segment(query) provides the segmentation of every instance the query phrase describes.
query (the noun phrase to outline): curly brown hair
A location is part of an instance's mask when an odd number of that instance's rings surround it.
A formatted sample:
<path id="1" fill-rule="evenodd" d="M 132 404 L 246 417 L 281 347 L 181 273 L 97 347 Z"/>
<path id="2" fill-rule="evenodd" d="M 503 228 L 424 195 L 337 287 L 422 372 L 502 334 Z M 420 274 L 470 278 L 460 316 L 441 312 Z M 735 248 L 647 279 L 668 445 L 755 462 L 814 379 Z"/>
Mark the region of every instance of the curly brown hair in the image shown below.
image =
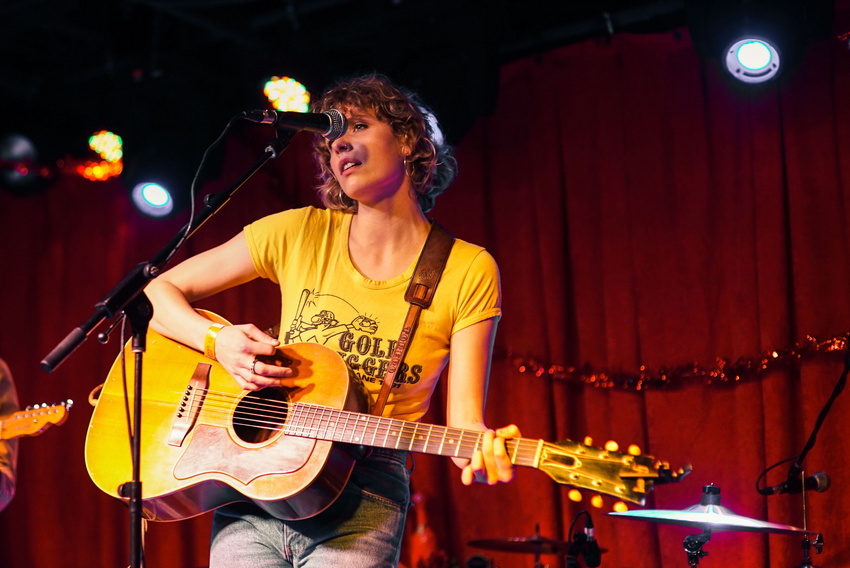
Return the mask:
<path id="1" fill-rule="evenodd" d="M 323 112 L 335 108 L 343 112 L 353 108 L 373 111 L 377 119 L 389 124 L 396 137 L 406 142 L 411 149 L 411 153 L 406 160 L 407 169 L 422 212 L 428 212 L 433 208 L 436 197 L 444 191 L 456 176 L 457 167 L 452 148 L 443 142 L 434 115 L 421 102 L 416 95 L 393 85 L 387 77 L 377 74 L 342 80 L 326 91 L 312 106 L 312 112 Z M 354 212 L 357 208 L 357 202 L 346 195 L 341 189 L 330 167 L 330 142 L 317 135 L 314 145 L 314 154 L 319 170 L 320 183 L 317 188 L 322 203 L 328 208 Z"/>

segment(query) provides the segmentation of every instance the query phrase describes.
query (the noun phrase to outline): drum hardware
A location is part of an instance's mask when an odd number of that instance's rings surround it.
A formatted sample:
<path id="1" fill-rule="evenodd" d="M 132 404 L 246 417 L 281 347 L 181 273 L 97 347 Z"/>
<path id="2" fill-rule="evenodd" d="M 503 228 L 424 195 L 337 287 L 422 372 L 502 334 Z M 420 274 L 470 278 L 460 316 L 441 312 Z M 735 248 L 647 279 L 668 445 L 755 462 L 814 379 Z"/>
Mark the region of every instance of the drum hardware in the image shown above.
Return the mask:
<path id="1" fill-rule="evenodd" d="M 801 568 L 815 568 L 809 551 L 811 547 L 815 548 L 816 554 L 822 554 L 824 544 L 822 534 L 818 533 L 813 541 L 809 541 L 809 534 L 804 534 L 802 541 L 803 558 L 801 564 Z M 805 471 L 801 469 L 801 494 L 804 529 L 807 528 L 807 506 L 806 502 Z M 827 477 L 827 482 L 826 487 L 829 488 L 829 478 Z"/>
<path id="2" fill-rule="evenodd" d="M 559 540 L 547 538 L 540 535 L 539 528 L 539 523 L 535 523 L 535 534 L 527 537 L 516 537 L 473 540 L 466 543 L 470 546 L 478 548 L 515 553 L 533 553 L 535 561 L 534 568 L 540 568 L 544 567 L 540 562 L 540 555 L 559 554 L 567 554 L 569 550 L 569 543 Z"/>
<path id="3" fill-rule="evenodd" d="M 727 508 L 720 505 L 720 488 L 712 484 L 703 487 L 700 503 L 682 510 L 640 510 L 606 513 L 612 516 L 655 522 L 681 525 L 702 528 L 702 534 L 687 535 L 682 544 L 687 554 L 689 566 L 696 567 L 700 559 L 708 554 L 702 548 L 710 539 L 712 530 L 723 531 L 738 531 L 804 535 L 804 556 L 808 556 L 808 548 L 814 544 L 819 554 L 823 545 L 822 536 L 818 533 L 797 527 L 753 519 L 735 514 Z M 817 535 L 813 544 L 808 539 L 809 535 Z"/>

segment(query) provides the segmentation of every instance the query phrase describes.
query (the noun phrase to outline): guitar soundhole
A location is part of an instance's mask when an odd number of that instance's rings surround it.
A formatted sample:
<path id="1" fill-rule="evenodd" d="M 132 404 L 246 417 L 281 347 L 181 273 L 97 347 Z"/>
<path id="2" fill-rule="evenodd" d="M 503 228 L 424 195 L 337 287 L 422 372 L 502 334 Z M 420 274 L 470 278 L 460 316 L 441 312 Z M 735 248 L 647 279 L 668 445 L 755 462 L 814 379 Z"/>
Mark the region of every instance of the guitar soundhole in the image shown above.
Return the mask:
<path id="1" fill-rule="evenodd" d="M 237 405 L 233 415 L 233 425 L 234 431 L 240 440 L 249 443 L 263 443 L 282 430 L 287 418 L 288 398 L 286 392 L 279 388 L 267 388 L 260 391 L 250 393 L 244 396 Z"/>

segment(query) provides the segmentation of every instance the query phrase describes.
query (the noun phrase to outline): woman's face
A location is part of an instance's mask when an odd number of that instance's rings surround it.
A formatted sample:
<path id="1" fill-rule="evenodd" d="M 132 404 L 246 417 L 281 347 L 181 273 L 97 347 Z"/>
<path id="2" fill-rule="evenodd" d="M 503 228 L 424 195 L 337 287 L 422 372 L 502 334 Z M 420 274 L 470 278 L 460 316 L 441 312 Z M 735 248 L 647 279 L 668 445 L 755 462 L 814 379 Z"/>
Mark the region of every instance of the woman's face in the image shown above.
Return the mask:
<path id="1" fill-rule="evenodd" d="M 407 150 L 404 144 L 394 134 L 390 125 L 377 119 L 373 112 L 357 108 L 351 108 L 346 112 L 348 127 L 345 134 L 330 144 L 330 162 L 333 173 L 343 191 L 351 198 L 363 204 L 377 203 L 399 194 L 399 189 L 409 184 L 405 169 L 404 160 Z"/>

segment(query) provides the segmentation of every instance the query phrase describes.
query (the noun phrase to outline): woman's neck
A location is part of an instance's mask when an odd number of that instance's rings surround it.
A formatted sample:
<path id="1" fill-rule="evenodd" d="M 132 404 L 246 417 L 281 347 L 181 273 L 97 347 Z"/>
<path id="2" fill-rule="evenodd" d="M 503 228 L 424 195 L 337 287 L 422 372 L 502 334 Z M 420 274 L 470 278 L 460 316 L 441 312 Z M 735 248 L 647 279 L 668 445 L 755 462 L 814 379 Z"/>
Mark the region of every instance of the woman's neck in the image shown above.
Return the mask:
<path id="1" fill-rule="evenodd" d="M 430 223 L 416 204 L 415 208 L 393 212 L 381 211 L 361 206 L 352 218 L 348 241 L 350 258 L 360 273 L 371 280 L 384 281 L 400 275 L 417 259 L 430 229 Z"/>

